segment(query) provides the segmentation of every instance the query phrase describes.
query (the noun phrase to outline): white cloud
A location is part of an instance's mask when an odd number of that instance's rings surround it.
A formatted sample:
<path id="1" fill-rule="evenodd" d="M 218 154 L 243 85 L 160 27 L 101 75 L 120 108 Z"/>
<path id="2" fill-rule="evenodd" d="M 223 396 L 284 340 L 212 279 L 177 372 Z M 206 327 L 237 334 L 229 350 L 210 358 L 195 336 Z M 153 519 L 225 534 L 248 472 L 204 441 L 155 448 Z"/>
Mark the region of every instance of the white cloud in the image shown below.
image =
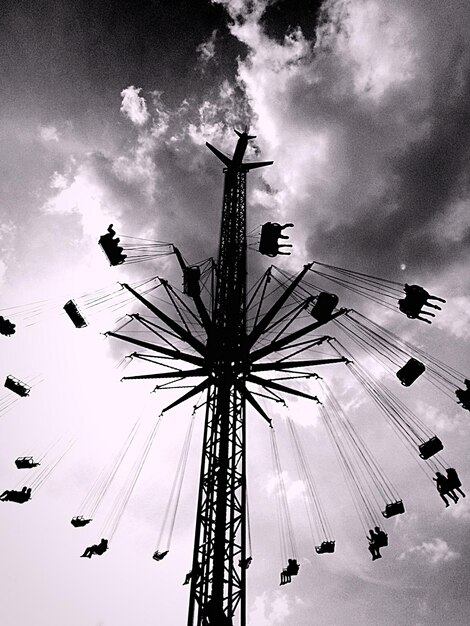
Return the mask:
<path id="1" fill-rule="evenodd" d="M 419 400 L 416 406 L 416 413 L 423 419 L 425 419 L 427 424 L 436 432 L 454 431 L 463 422 L 460 418 L 460 411 L 450 415 L 446 412 L 441 411 L 434 405 L 429 404 L 423 401 Z"/>
<path id="2" fill-rule="evenodd" d="M 351 74 L 355 93 L 377 101 L 386 94 L 387 90 L 412 79 L 416 74 L 418 57 L 414 40 L 416 31 L 412 15 L 408 14 L 403 6 L 401 11 L 389 11 L 387 6 L 376 0 L 367 0 L 358 4 L 345 0 L 331 0 L 324 5 L 324 11 L 329 13 L 329 20 L 319 32 L 318 47 L 331 44 L 333 38 L 337 54 Z M 341 29 L 337 30 L 338 24 L 342 25 Z"/>
<path id="3" fill-rule="evenodd" d="M 464 499 L 466 500 L 460 499 L 457 507 L 451 507 L 448 511 L 451 516 L 456 519 L 461 520 L 470 520 L 470 503 L 468 498 Z"/>
<path id="4" fill-rule="evenodd" d="M 122 101 L 120 109 L 122 113 L 128 117 L 135 125 L 142 126 L 150 119 L 145 99 L 138 94 L 143 90 L 141 88 L 137 88 L 133 86 L 130 86 L 121 92 Z"/>
<path id="5" fill-rule="evenodd" d="M 3 283 L 4 279 L 7 270 L 7 266 L 0 258 L 0 285 Z"/>
<path id="6" fill-rule="evenodd" d="M 109 223 L 111 211 L 107 206 L 105 198 L 105 189 L 96 178 L 93 168 L 85 162 L 77 170 L 70 184 L 64 186 L 62 180 L 60 185 L 53 187 L 59 191 L 43 205 L 42 210 L 47 213 L 60 214 L 64 215 L 77 214 L 81 217 L 83 231 L 88 235 L 96 237 L 103 225 Z"/>
<path id="7" fill-rule="evenodd" d="M 458 297 L 447 298 L 446 304 L 442 307 L 443 309 L 436 318 L 435 323 L 437 327 L 444 329 L 456 337 L 462 339 L 470 339 L 470 298 L 466 296 L 456 296 Z"/>
<path id="8" fill-rule="evenodd" d="M 0 225 L 0 285 L 3 283 L 8 269 L 8 265 L 13 257 L 15 250 L 15 240 L 17 229 L 16 225 L 12 221 L 5 222 Z"/>
<path id="9" fill-rule="evenodd" d="M 202 43 L 197 46 L 196 51 L 203 70 L 204 70 L 208 63 L 214 58 L 215 54 L 215 45 L 217 30 L 213 30 L 213 31 L 209 39 Z"/>
<path id="10" fill-rule="evenodd" d="M 413 555 L 426 560 L 432 564 L 451 561 L 459 558 L 460 554 L 450 549 L 446 541 L 440 538 L 435 538 L 429 542 L 424 541 L 420 545 L 409 548 L 398 557 L 399 560 L 403 560 L 409 558 Z"/>
<path id="11" fill-rule="evenodd" d="M 248 616 L 248 622 L 249 626 L 270 626 L 276 624 L 283 624 L 285 619 L 292 613 L 289 600 L 287 594 L 276 591 L 271 593 L 265 592 L 255 598 L 254 604 Z"/>
<path id="12" fill-rule="evenodd" d="M 268 0 L 259 0 L 256 2 L 252 2 L 252 0 L 212 0 L 213 4 L 219 4 L 224 6 L 231 18 L 239 22 L 243 22 L 251 17 L 252 21 L 255 22 L 261 17 L 270 1 Z"/>
<path id="13" fill-rule="evenodd" d="M 114 160 L 112 167 L 114 174 L 121 180 L 129 184 L 136 184 L 140 186 L 140 190 L 146 193 L 149 198 L 153 195 L 157 172 L 153 158 L 153 154 L 156 139 L 151 131 L 150 133 L 144 132 L 139 135 L 137 143 L 129 155 L 123 155 Z"/>
<path id="14" fill-rule="evenodd" d="M 67 178 L 62 174 L 56 171 L 55 171 L 51 177 L 50 182 L 50 187 L 53 189 L 65 189 L 67 186 Z"/>
<path id="15" fill-rule="evenodd" d="M 158 91 L 154 91 L 151 93 L 153 100 L 152 129 L 151 130 L 152 137 L 157 138 L 162 135 L 168 130 L 170 118 L 170 113 L 163 104 L 161 97 L 162 93 Z"/>
<path id="16" fill-rule="evenodd" d="M 450 204 L 448 212 L 443 216 L 438 216 L 436 220 L 435 229 L 436 237 L 447 240 L 451 242 L 459 242 L 463 240 L 467 234 L 470 227 L 470 199 L 458 199 L 454 202 Z"/>
<path id="17" fill-rule="evenodd" d="M 291 503 L 297 500 L 301 500 L 306 491 L 306 486 L 303 480 L 291 478 L 290 473 L 286 470 L 282 470 L 281 476 L 271 475 L 265 482 L 264 489 L 270 496 L 275 492 L 277 497 L 280 490 L 280 483 L 281 477 L 284 484 L 287 500 L 287 501 Z"/>
<path id="18" fill-rule="evenodd" d="M 60 136 L 56 127 L 52 126 L 40 126 L 39 132 L 41 139 L 48 142 L 53 141 L 58 142 Z"/>

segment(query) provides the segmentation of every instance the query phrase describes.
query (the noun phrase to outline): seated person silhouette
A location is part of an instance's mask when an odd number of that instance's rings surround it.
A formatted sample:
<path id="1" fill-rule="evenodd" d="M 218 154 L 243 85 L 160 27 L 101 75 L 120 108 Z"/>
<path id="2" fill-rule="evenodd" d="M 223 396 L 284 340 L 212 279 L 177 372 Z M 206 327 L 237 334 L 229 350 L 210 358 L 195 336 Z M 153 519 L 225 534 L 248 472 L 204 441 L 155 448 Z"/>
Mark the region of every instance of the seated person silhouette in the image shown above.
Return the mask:
<path id="1" fill-rule="evenodd" d="M 93 555 L 102 555 L 108 548 L 108 540 L 103 538 L 102 538 L 99 544 L 94 544 L 91 546 L 87 547 L 81 557 L 89 558 Z"/>
<path id="2" fill-rule="evenodd" d="M 405 292 L 405 298 L 398 300 L 398 303 L 400 311 L 406 314 L 408 318 L 420 320 L 430 324 L 432 321 L 420 316 L 423 315 L 434 317 L 436 315 L 428 311 L 422 310 L 424 306 L 435 309 L 441 310 L 441 307 L 430 303 L 429 300 L 437 300 L 441 302 L 445 302 L 445 300 L 441 298 L 432 295 L 419 285 L 411 285 L 405 284 L 404 290 Z"/>
<path id="3" fill-rule="evenodd" d="M 381 530 L 379 526 L 375 526 L 374 528 L 376 537 L 377 539 L 376 541 L 379 548 L 385 547 L 388 546 L 388 535 L 382 530 Z"/>
<path id="4" fill-rule="evenodd" d="M 186 574 L 186 577 L 184 582 L 183 585 L 186 585 L 190 583 L 190 582 L 194 577 L 195 581 L 200 576 L 201 572 L 201 568 L 198 562 L 194 570 L 192 570 Z"/>
<path id="5" fill-rule="evenodd" d="M 411 285 L 405 284 L 404 290 L 407 297 L 421 306 L 427 306 L 439 310 L 443 310 L 439 306 L 429 303 L 429 300 L 436 300 L 445 304 L 446 300 L 432 295 L 428 292 L 422 287 L 418 285 Z"/>
<path id="6" fill-rule="evenodd" d="M 21 491 L 15 490 L 5 490 L 0 496 L 0 501 L 10 501 L 18 503 L 23 503 L 31 499 L 32 488 L 23 487 Z"/>
<path id="7" fill-rule="evenodd" d="M 367 536 L 369 543 L 368 548 L 372 556 L 373 561 L 383 557 L 380 553 L 380 549 L 381 545 L 380 537 L 377 531 L 377 528 L 381 532 L 379 528 L 375 526 L 375 531 L 371 529 L 369 531 L 369 536 Z"/>
<path id="8" fill-rule="evenodd" d="M 153 557 L 152 558 L 157 561 L 159 561 L 161 560 L 168 554 L 169 550 L 163 552 L 159 552 L 157 549 L 153 555 Z"/>
<path id="9" fill-rule="evenodd" d="M 456 491 L 458 491 L 462 497 L 466 497 L 466 494 L 462 491 L 461 486 L 462 484 L 458 475 L 457 471 L 453 468 L 447 468 L 446 471 L 447 476 L 448 484 L 453 493 Z"/>
<path id="10" fill-rule="evenodd" d="M 411 302 L 405 298 L 400 300 L 399 298 L 398 303 L 400 311 L 407 315 L 408 318 L 413 319 L 417 319 L 425 322 L 430 324 L 432 322 L 427 319 L 420 316 L 420 314 L 435 317 L 433 313 L 421 310 L 421 305 L 418 304 L 412 301 Z"/>
<path id="11" fill-rule="evenodd" d="M 281 579 L 280 586 L 291 582 L 291 577 L 297 575 L 299 571 L 300 566 L 296 559 L 288 559 L 288 563 L 287 568 L 283 569 L 281 573 Z"/>
<path id="12" fill-rule="evenodd" d="M 92 518 L 85 519 L 83 516 L 77 516 L 72 518 L 71 523 L 74 527 L 82 527 L 88 524 L 92 521 Z"/>
<path id="13" fill-rule="evenodd" d="M 240 559 L 238 563 L 239 567 L 246 570 L 247 569 L 248 569 L 251 564 L 252 560 L 253 560 L 251 556 L 248 557 L 244 559 Z"/>
<path id="14" fill-rule="evenodd" d="M 456 504 L 459 498 L 455 493 L 447 477 L 440 472 L 436 472 L 436 478 L 432 478 L 436 483 L 437 489 L 442 499 L 445 503 L 446 509 L 449 505 L 449 503 L 445 496 L 448 495 Z"/>

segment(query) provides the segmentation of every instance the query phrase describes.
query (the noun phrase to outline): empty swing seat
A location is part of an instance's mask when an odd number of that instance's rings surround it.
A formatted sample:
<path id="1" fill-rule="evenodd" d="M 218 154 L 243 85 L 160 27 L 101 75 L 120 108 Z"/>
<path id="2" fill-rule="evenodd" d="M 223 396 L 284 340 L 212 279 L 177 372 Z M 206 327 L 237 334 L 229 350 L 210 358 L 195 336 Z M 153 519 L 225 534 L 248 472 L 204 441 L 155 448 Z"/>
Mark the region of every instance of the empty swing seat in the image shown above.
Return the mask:
<path id="1" fill-rule="evenodd" d="M 317 554 L 332 553 L 335 551 L 335 542 L 334 540 L 332 541 L 323 541 L 320 546 L 315 546 L 315 550 Z"/>
<path id="2" fill-rule="evenodd" d="M 5 381 L 4 386 L 15 393 L 22 397 L 28 396 L 30 392 L 30 387 L 18 379 L 10 375 L 8 375 Z"/>
<path id="3" fill-rule="evenodd" d="M 382 514 L 385 518 L 389 518 L 404 513 L 405 509 L 402 500 L 386 504 L 385 509 Z"/>
<path id="4" fill-rule="evenodd" d="M 199 296 L 201 290 L 200 287 L 200 276 L 201 274 L 199 266 L 193 266 L 184 268 L 183 273 L 183 293 L 191 297 Z"/>
<path id="5" fill-rule="evenodd" d="M 325 292 L 321 292 L 318 296 L 314 305 L 311 311 L 311 316 L 315 318 L 317 321 L 324 322 L 330 319 L 331 315 L 338 303 L 339 299 L 335 294 Z"/>
<path id="6" fill-rule="evenodd" d="M 435 436 L 430 439 L 422 444 L 418 447 L 421 458 L 425 460 L 429 458 L 444 448 L 442 441 L 436 436 Z"/>
<path id="7" fill-rule="evenodd" d="M 409 386 L 426 370 L 425 365 L 416 359 L 410 358 L 406 364 L 400 369 L 398 371 L 396 375 L 400 381 L 403 386 Z"/>
<path id="8" fill-rule="evenodd" d="M 63 308 L 69 317 L 72 321 L 76 328 L 82 328 L 87 326 L 87 322 L 79 310 L 77 306 L 73 300 L 69 300 L 64 306 Z"/>

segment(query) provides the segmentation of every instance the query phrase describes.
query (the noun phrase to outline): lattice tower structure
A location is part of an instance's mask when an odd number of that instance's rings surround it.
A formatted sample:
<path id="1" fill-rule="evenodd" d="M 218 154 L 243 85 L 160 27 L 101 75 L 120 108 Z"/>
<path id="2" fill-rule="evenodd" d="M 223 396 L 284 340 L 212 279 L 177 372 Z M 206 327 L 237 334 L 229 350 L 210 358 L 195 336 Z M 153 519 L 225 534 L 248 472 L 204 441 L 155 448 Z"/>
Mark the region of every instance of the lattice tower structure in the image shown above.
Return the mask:
<path id="1" fill-rule="evenodd" d="M 206 621 L 206 615 L 225 616 L 229 625 L 238 608 L 240 626 L 245 625 L 245 569 L 239 566 L 239 561 L 245 561 L 246 506 L 245 495 L 245 400 L 240 393 L 240 386 L 244 387 L 248 363 L 246 341 L 246 171 L 233 172 L 226 169 L 215 297 L 213 312 L 213 332 L 208 339 L 207 368 L 211 371 L 213 380 L 210 390 L 206 413 L 192 571 L 201 573 L 199 577 L 193 576 L 187 626 L 201 626 L 214 621 Z"/>

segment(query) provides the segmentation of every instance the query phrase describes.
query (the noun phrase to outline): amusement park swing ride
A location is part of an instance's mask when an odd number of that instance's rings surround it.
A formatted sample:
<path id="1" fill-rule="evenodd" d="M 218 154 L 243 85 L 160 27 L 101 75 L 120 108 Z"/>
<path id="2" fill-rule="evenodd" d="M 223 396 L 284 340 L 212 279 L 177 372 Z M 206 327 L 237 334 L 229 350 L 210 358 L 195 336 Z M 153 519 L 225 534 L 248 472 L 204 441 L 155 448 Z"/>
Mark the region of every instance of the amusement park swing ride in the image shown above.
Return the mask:
<path id="1" fill-rule="evenodd" d="M 445 446 L 439 437 L 363 364 L 364 354 L 388 368 L 405 388 L 414 384 L 419 377 L 427 378 L 437 389 L 457 400 L 464 410 L 470 410 L 470 382 L 463 374 L 354 309 L 339 307 L 339 296 L 318 286 L 318 281 L 348 291 L 410 318 L 430 324 L 444 299 L 432 295 L 419 285 L 408 285 L 315 261 L 305 265 L 296 276 L 271 265 L 255 283 L 247 287 L 247 257 L 248 245 L 246 197 L 247 173 L 273 162 L 248 162 L 243 160 L 249 141 L 256 137 L 237 131 L 238 141 L 232 158 L 207 143 L 208 147 L 224 164 L 224 187 L 218 258 L 189 265 L 174 244 L 136 240 L 124 245 L 112 225 L 98 240 L 112 267 L 172 255 L 176 258 L 183 276 L 183 290 L 176 289 L 166 279 L 153 277 L 135 284 L 123 283 L 118 292 L 102 292 L 66 302 L 63 309 L 77 330 L 88 325 L 83 309 L 103 306 L 124 296 L 139 306 L 139 312 L 128 315 L 125 323 L 105 335 L 138 349 L 127 358 L 152 365 L 152 373 L 124 376 L 122 380 L 152 380 L 157 389 L 188 389 L 162 410 L 162 415 L 191 398 L 204 398 L 197 408 L 205 407 L 204 425 L 192 566 L 183 583 L 189 585 L 188 626 L 246 626 L 246 581 L 252 560 L 246 477 L 246 412 L 247 406 L 265 422 L 270 435 L 273 465 L 278 481 L 277 501 L 284 566 L 280 575 L 280 585 L 289 584 L 300 568 L 274 424 L 261 400 L 285 404 L 285 397 L 303 398 L 318 405 L 321 418 L 344 475 L 363 527 L 370 529 L 369 548 L 373 561 L 381 557 L 380 549 L 388 546 L 388 535 L 379 522 L 405 513 L 405 504 L 326 382 L 316 371 L 328 364 L 347 368 L 436 485 L 446 506 L 463 494 L 458 474 L 439 455 Z M 333 553 L 337 546 L 316 487 L 307 452 L 294 420 L 288 415 L 287 425 L 300 477 L 304 485 L 309 520 L 318 530 L 317 555 Z M 119 496 L 102 541 L 87 547 L 81 557 L 104 555 L 118 526 L 157 433 L 160 417 L 148 436 Z M 98 477 L 71 523 L 76 529 L 89 525 L 136 437 L 137 422 L 108 467 Z M 28 471 L 28 487 L 6 490 L 0 500 L 23 504 L 30 501 L 71 446 L 67 446 L 48 464 L 29 455 L 15 459 L 16 468 Z M 154 560 L 167 559 L 195 420 L 193 415 L 185 438 Z M 285 230 L 293 225 L 268 222 L 261 226 L 257 252 L 271 258 L 288 253 Z M 17 398 L 29 396 L 32 386 L 10 374 L 3 383 L 10 394 L 0 398 L 0 412 L 5 412 Z M 0 335 L 13 338 L 17 327 L 14 321 L 0 315 Z M 291 382 L 310 379 L 318 382 L 318 396 L 295 386 Z M 330 351 L 319 356 L 319 346 Z M 27 312 L 18 306 L 17 316 Z"/>

